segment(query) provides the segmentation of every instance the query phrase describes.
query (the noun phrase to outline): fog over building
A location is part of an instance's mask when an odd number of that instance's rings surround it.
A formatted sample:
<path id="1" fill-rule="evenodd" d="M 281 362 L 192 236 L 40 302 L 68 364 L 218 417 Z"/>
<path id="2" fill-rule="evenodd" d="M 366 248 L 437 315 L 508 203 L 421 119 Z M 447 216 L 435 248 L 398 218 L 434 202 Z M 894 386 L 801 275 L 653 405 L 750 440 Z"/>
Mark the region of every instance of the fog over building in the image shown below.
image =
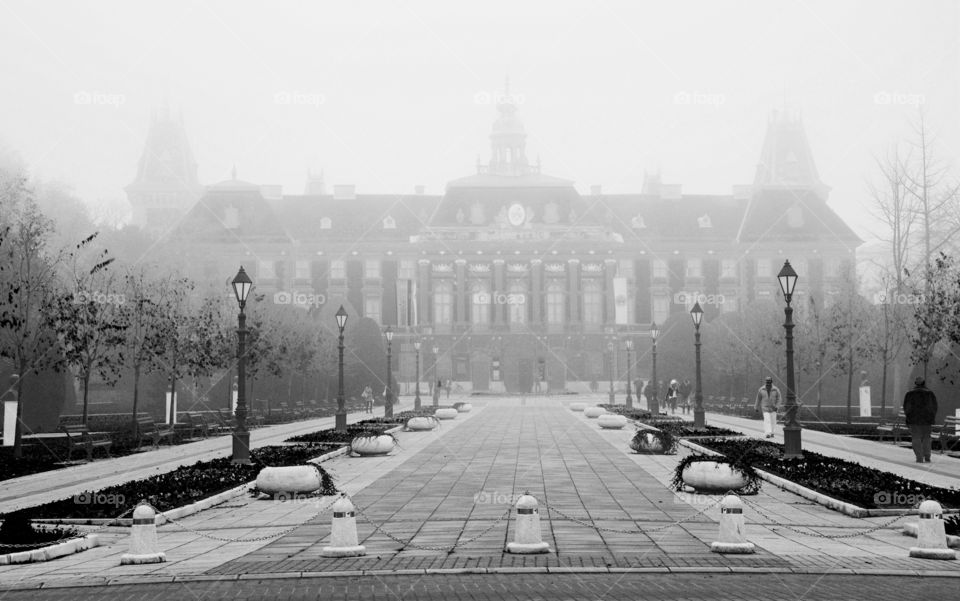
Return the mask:
<path id="1" fill-rule="evenodd" d="M 352 185 L 327 185 L 322 174 L 309 173 L 302 195 L 284 195 L 281 188 L 242 181 L 235 170 L 230 178 L 200 191 L 183 121 L 162 113 L 154 119 L 135 182 L 126 189 L 139 224 L 166 237 L 180 255 L 188 274 L 199 280 L 221 282 L 243 264 L 259 290 L 278 303 L 345 305 L 351 315 L 368 317 L 399 332 L 399 381 L 413 381 L 413 335 L 429 339 L 421 354 L 440 348 L 437 370 L 423 375 L 458 381 L 465 389 L 514 392 L 532 389 L 541 376 L 552 390 L 581 389 L 609 373 L 607 346 L 612 339 L 633 336 L 642 352 L 649 340 L 649 325 L 690 309 L 697 294 L 722 295 L 725 303 L 705 307 L 708 312 L 738 311 L 757 299 L 774 298 L 779 291 L 775 275 L 787 258 L 806 283 L 798 293 L 828 299 L 837 294 L 861 240 L 827 204 L 830 189 L 820 179 L 799 114 L 771 113 L 753 182 L 716 195 L 683 195 L 681 185 L 662 183 L 658 174 L 647 174 L 641 192 L 605 195 L 600 185 L 581 195 L 572 181 L 545 174 L 538 159 L 531 160 L 517 106 L 507 92 L 497 101 L 488 163 L 478 159 L 475 173 L 450 181 L 442 194 L 427 194 L 420 186 L 411 193 L 365 195 Z"/>

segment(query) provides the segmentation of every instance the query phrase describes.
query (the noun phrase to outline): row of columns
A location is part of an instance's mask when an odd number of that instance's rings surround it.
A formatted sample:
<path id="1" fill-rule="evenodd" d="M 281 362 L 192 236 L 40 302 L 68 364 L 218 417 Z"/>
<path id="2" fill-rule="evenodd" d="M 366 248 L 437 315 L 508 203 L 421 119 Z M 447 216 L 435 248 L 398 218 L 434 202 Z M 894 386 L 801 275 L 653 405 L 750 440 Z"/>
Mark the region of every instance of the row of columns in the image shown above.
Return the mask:
<path id="1" fill-rule="evenodd" d="M 431 260 L 419 259 L 417 274 L 417 299 L 420 325 L 433 324 L 432 304 L 433 300 L 433 284 L 437 278 L 433 275 Z M 529 263 L 529 291 L 527 301 L 532 304 L 530 317 L 533 324 L 544 324 L 543 303 L 545 289 L 543 260 L 533 258 Z M 579 325 L 581 294 L 581 269 L 579 259 L 569 259 L 564 273 L 570 318 L 564 322 L 568 325 Z M 465 326 L 470 294 L 468 287 L 467 260 L 457 258 L 454 262 L 455 302 L 455 324 Z M 612 325 L 615 321 L 614 279 L 616 275 L 617 260 L 608 258 L 604 264 L 605 324 Z M 508 294 L 506 270 L 506 260 L 495 258 L 492 262 L 492 293 Z M 506 325 L 508 305 L 494 305 L 492 320 L 494 326 Z"/>

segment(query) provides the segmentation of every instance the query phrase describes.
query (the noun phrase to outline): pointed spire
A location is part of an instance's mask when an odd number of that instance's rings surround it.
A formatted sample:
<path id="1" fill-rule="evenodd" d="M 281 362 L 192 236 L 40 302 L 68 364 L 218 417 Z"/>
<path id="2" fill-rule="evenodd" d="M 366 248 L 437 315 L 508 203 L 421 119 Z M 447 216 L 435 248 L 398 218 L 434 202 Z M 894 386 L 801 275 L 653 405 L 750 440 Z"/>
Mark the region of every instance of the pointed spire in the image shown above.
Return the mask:
<path id="1" fill-rule="evenodd" d="M 754 182 L 755 188 L 776 187 L 807 188 L 825 192 L 828 188 L 820 180 L 799 111 L 776 110 L 771 113 Z"/>

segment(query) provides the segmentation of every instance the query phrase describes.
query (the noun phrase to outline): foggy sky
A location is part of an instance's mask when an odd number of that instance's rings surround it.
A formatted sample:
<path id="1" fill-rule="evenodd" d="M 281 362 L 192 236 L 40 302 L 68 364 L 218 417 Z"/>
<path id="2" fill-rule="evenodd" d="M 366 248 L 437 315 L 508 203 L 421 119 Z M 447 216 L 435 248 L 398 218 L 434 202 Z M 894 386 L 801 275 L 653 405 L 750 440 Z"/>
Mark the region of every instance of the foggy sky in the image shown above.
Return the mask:
<path id="1" fill-rule="evenodd" d="M 286 193 L 301 193 L 307 170 L 325 170 L 327 184 L 356 183 L 358 193 L 407 192 L 424 183 L 429 193 L 441 193 L 446 182 L 474 172 L 477 158 L 489 160 L 489 131 L 497 112 L 489 100 L 502 91 L 508 74 L 528 133 L 527 154 L 532 162 L 541 157 L 544 173 L 574 180 L 582 193 L 600 183 L 606 192 L 640 192 L 644 170 L 661 170 L 664 183 L 682 183 L 686 193 L 730 193 L 730 186 L 752 182 L 770 110 L 785 107 L 801 110 L 822 180 L 832 187 L 831 205 L 866 239 L 874 228 L 862 219 L 867 200 L 865 177 L 875 177 L 871 158 L 910 132 L 910 119 L 922 105 L 937 136 L 940 157 L 952 161 L 960 148 L 960 67 L 958 3 L 949 1 L 783 2 L 527 2 L 488 0 L 480 2 L 141 2 L 0 0 L 0 144 L 19 153 L 36 174 L 69 182 L 88 204 L 124 202 L 123 188 L 133 180 L 153 109 L 166 104 L 183 114 L 203 184 L 226 180 L 235 163 L 239 178 L 262 184 L 283 184 Z"/>

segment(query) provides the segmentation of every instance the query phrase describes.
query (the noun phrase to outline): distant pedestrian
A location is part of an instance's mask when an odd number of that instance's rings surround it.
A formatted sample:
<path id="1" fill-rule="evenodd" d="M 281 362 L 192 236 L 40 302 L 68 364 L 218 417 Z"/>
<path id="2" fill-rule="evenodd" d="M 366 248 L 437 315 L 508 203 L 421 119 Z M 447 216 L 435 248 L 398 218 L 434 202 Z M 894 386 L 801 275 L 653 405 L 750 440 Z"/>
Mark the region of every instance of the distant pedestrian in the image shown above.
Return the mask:
<path id="1" fill-rule="evenodd" d="M 906 423 L 910 429 L 912 445 L 917 463 L 930 462 L 932 442 L 931 432 L 936 419 L 938 408 L 937 400 L 935 394 L 925 386 L 925 379 L 919 375 L 915 380 L 915 387 L 906 393 L 903 403 L 903 409 Z"/>
<path id="2" fill-rule="evenodd" d="M 777 387 L 773 385 L 773 377 L 767 377 L 764 385 L 759 390 L 756 399 L 755 408 L 755 412 L 762 412 L 762 416 L 764 423 L 764 428 L 765 438 L 773 438 L 776 424 L 777 412 L 781 405 L 782 399 L 780 391 Z"/>
<path id="3" fill-rule="evenodd" d="M 448 378 L 446 382 L 446 397 L 449 401 L 452 385 L 452 380 Z"/>
<path id="4" fill-rule="evenodd" d="M 364 404 L 364 407 L 367 413 L 373 413 L 373 396 L 372 389 L 369 385 L 364 388 L 362 393 L 361 398 Z"/>
<path id="5" fill-rule="evenodd" d="M 675 379 L 670 382 L 667 392 L 666 400 L 670 407 L 671 414 L 675 414 L 676 412 L 679 396 L 679 383 Z"/>
<path id="6" fill-rule="evenodd" d="M 678 390 L 679 392 L 680 401 L 683 413 L 686 414 L 690 412 L 691 404 L 691 399 L 690 397 L 693 387 L 688 377 L 680 385 Z"/>
<path id="7" fill-rule="evenodd" d="M 438 406 L 441 392 L 443 385 L 442 381 L 438 379 L 434 387 L 433 396 L 434 406 Z"/>

